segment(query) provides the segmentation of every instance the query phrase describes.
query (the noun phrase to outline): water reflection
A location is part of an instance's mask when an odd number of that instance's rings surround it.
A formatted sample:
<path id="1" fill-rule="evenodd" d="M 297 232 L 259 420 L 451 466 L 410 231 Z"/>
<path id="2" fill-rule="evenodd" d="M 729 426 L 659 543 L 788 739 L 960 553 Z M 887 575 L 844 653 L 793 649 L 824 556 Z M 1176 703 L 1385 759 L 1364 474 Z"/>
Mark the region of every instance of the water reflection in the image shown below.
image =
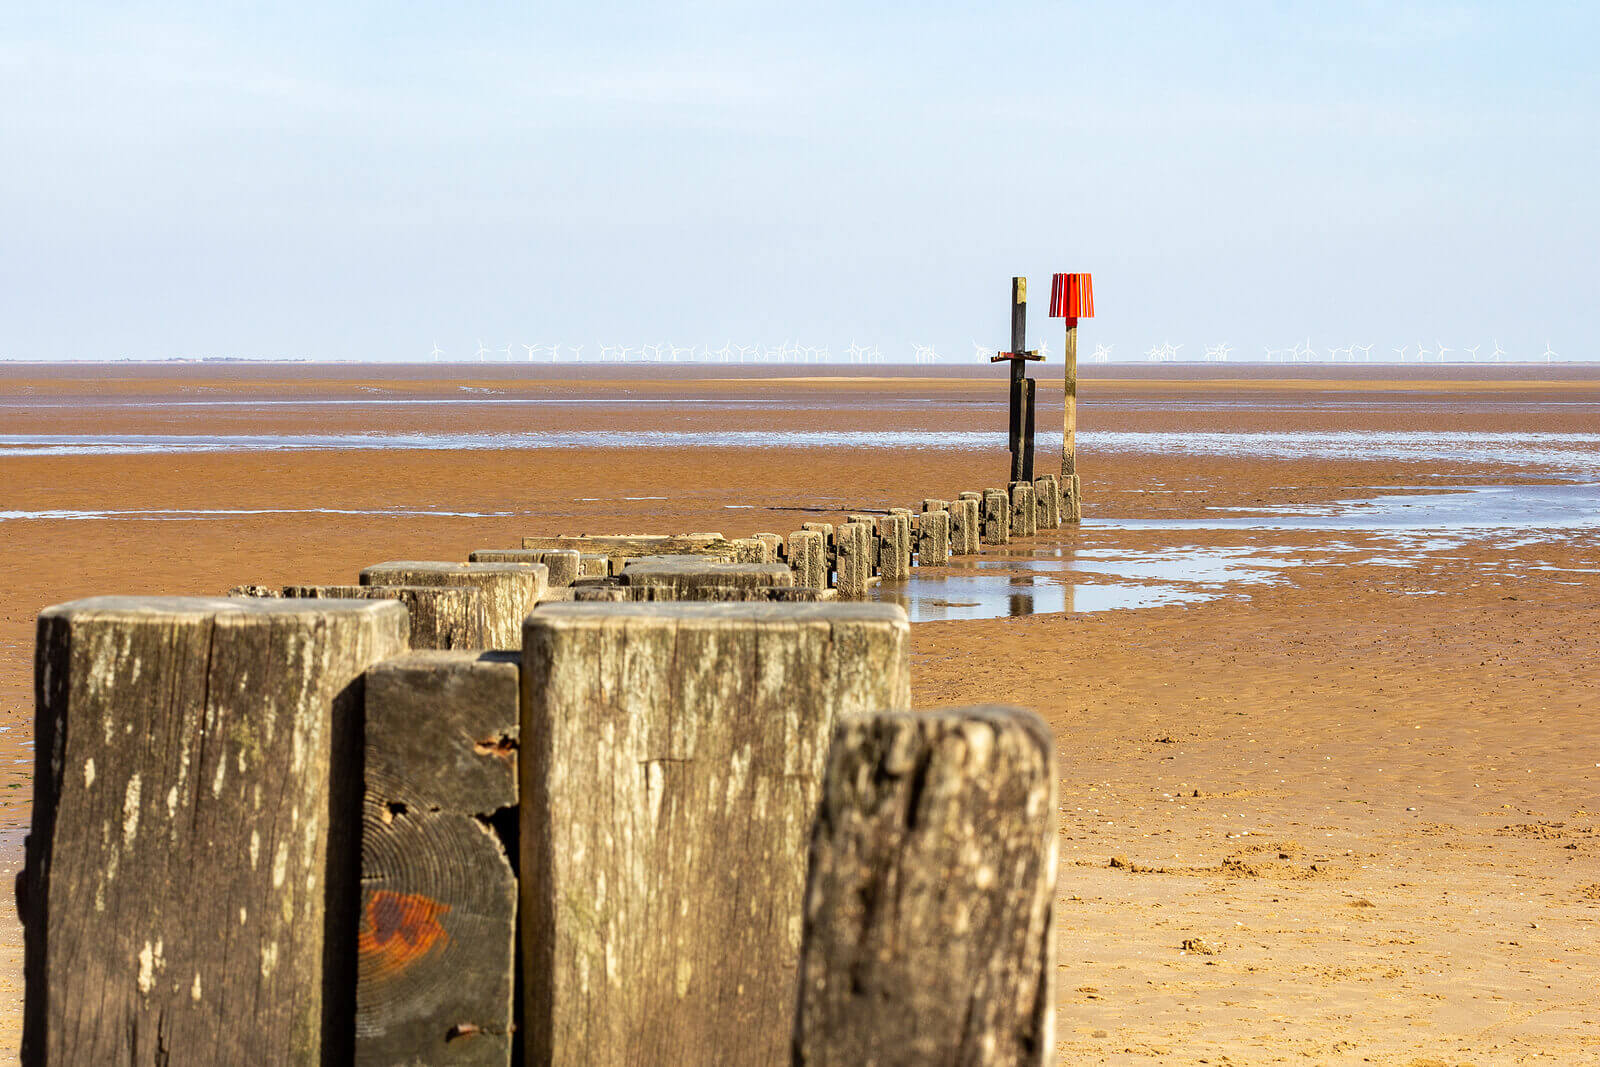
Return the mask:
<path id="1" fill-rule="evenodd" d="M 1077 584 L 1066 578 L 956 570 L 916 572 L 908 581 L 882 584 L 874 588 L 872 598 L 881 602 L 900 604 L 913 622 L 988 619 L 1051 613 L 1093 612 L 1191 603 L 1210 598 L 1215 593 L 1165 584 Z"/>

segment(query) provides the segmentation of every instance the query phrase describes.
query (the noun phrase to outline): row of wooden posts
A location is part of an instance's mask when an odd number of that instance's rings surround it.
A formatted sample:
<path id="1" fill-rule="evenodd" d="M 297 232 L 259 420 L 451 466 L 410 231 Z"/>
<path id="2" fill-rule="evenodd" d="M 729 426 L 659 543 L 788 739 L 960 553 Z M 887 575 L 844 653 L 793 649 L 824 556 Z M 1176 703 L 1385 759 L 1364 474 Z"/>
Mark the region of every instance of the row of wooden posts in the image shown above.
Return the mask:
<path id="1" fill-rule="evenodd" d="M 730 540 L 714 535 L 526 538 L 523 548 L 474 552 L 468 563 L 398 561 L 365 568 L 355 586 L 242 587 L 226 598 L 100 597 L 47 608 L 39 617 L 36 670 L 38 764 L 32 828 L 16 892 L 26 937 L 24 1063 L 1039 1063 L 1051 1051 L 1056 798 L 1050 734 L 1032 713 L 992 706 L 910 714 L 909 623 L 897 605 L 858 603 L 872 584 L 1061 523 L 1061 486 L 1052 477 L 777 535 Z"/>

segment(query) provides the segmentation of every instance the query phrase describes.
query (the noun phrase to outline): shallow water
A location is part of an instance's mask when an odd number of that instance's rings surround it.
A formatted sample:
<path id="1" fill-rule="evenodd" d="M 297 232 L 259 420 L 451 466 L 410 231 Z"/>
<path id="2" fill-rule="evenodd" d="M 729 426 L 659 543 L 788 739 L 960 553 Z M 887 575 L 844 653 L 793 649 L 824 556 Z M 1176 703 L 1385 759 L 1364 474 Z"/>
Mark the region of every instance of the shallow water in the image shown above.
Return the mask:
<path id="1" fill-rule="evenodd" d="M 1177 519 L 1088 520 L 1084 529 L 1137 530 L 1245 530 L 1282 531 L 1303 530 L 1369 532 L 1443 533 L 1564 530 L 1600 527 L 1600 484 L 1546 485 L 1522 484 L 1494 486 L 1456 486 L 1451 492 L 1385 496 L 1337 502 L 1331 505 L 1305 505 L 1258 508 L 1215 508 L 1216 512 L 1252 511 L 1253 516 Z"/>
<path id="2" fill-rule="evenodd" d="M 1153 584 L 1079 585 L 1043 578 L 959 573 L 939 574 L 931 573 L 915 574 L 909 581 L 881 584 L 873 589 L 872 600 L 904 606 L 912 623 L 947 620 L 970 620 L 1071 612 L 1087 612 L 1155 607 L 1197 602 L 1209 598 L 1206 593 L 1171 585 Z"/>
<path id="3" fill-rule="evenodd" d="M 285 450 L 454 450 L 726 447 L 752 449 L 839 448 L 909 448 L 1000 452 L 1004 437 L 993 432 L 909 428 L 890 430 L 765 431 L 761 430 L 687 431 L 598 430 L 497 433 L 415 432 L 241 434 L 0 434 L 0 457 L 233 452 Z M 1175 454 L 1293 460 L 1302 458 L 1511 465 L 1580 477 L 1600 474 L 1600 434 L 1580 433 L 1303 432 L 1089 432 L 1078 435 L 1085 453 Z"/>
<path id="4" fill-rule="evenodd" d="M 1466 486 L 1462 491 L 1408 496 L 1390 495 L 1328 504 L 1256 509 L 1256 516 L 1165 520 L 1102 520 L 1086 517 L 1080 533 L 1135 531 L 1345 532 L 1368 535 L 1368 544 L 1322 539 L 1315 548 L 1262 544 L 1240 547 L 1180 545 L 1144 550 L 1053 543 L 1046 532 L 1038 540 L 990 550 L 982 557 L 957 557 L 948 569 L 917 572 L 908 582 L 883 584 L 873 592 L 876 599 L 903 604 L 913 622 L 1010 617 L 1042 613 L 1083 612 L 1193 604 L 1225 596 L 1248 595 L 1250 587 L 1282 583 L 1293 568 L 1358 562 L 1366 565 L 1412 567 L 1423 555 L 1442 560 L 1468 542 L 1488 542 L 1506 551 L 1551 544 L 1600 530 L 1600 485 Z M 1521 569 L 1587 574 L 1590 570 L 1558 567 L 1539 561 L 1507 561 L 1495 565 L 1508 573 Z M 1094 576 L 1093 584 L 1075 580 L 1075 575 Z M 1375 537 L 1384 547 L 1379 553 L 1369 541 Z"/>

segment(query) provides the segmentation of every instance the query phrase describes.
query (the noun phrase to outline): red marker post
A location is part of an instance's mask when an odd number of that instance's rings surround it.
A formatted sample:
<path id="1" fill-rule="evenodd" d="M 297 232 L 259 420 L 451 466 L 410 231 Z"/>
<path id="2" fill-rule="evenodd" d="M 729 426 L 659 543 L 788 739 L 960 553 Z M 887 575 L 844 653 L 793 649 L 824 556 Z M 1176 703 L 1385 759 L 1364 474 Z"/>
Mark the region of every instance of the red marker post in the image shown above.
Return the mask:
<path id="1" fill-rule="evenodd" d="M 1060 481 L 1063 496 L 1062 521 L 1080 522 L 1082 511 L 1081 487 L 1076 467 L 1076 450 L 1077 328 L 1079 319 L 1094 317 L 1092 278 L 1089 273 L 1056 273 L 1053 277 L 1049 316 L 1065 319 L 1065 401 L 1063 447 Z"/>

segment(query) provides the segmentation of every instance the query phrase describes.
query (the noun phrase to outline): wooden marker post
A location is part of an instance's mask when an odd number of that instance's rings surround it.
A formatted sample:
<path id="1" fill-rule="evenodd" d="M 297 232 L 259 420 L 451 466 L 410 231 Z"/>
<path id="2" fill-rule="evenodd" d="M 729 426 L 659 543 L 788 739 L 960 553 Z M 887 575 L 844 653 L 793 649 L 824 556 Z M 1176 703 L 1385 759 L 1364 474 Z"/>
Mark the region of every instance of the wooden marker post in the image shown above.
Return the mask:
<path id="1" fill-rule="evenodd" d="M 991 362 L 1010 361 L 1009 446 L 1011 458 L 1010 482 L 1032 481 L 1033 455 L 1033 415 L 1034 381 L 1026 377 L 1026 362 L 1044 360 L 1039 353 L 1025 349 L 1027 284 L 1025 277 L 1013 277 L 1012 289 L 1011 350 L 991 356 Z"/>
<path id="2" fill-rule="evenodd" d="M 1063 448 L 1061 472 L 1062 522 L 1077 523 L 1081 521 L 1082 508 L 1081 487 L 1076 468 L 1075 447 L 1076 443 L 1077 329 L 1079 318 L 1094 317 L 1092 277 L 1089 273 L 1058 273 L 1053 276 L 1050 317 L 1065 318 L 1065 398 Z"/>

